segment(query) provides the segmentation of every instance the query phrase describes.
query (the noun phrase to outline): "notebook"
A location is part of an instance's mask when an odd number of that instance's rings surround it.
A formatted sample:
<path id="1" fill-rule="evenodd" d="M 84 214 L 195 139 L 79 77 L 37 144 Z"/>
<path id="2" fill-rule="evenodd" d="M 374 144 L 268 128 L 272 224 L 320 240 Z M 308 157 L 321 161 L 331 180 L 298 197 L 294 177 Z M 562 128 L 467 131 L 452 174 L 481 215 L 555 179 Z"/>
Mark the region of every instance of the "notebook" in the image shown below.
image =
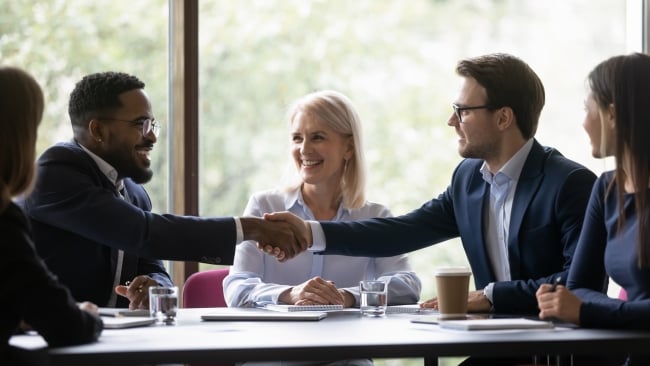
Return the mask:
<path id="1" fill-rule="evenodd" d="M 389 314 L 407 313 L 408 314 L 438 314 L 437 310 L 430 308 L 421 308 L 419 304 L 409 304 L 405 305 L 391 305 L 387 307 L 386 313 Z"/>
<path id="2" fill-rule="evenodd" d="M 216 308 L 210 310 L 210 312 L 202 315 L 201 319 L 205 321 L 245 321 L 249 320 L 288 321 L 317 321 L 323 319 L 327 316 L 327 312 L 309 311 L 285 312 L 254 308 Z"/>
<path id="3" fill-rule="evenodd" d="M 327 305 L 297 305 L 275 304 L 266 304 L 263 308 L 270 310 L 284 312 L 291 312 L 314 311 L 331 311 L 342 310 L 344 309 L 343 305 L 333 305 L 335 304 Z"/>
<path id="4" fill-rule="evenodd" d="M 148 326 L 155 323 L 157 319 L 150 317 L 121 317 L 110 316 L 106 317 L 102 317 L 105 329 L 119 329 L 137 327 Z"/>
<path id="5" fill-rule="evenodd" d="M 115 308 L 99 307 L 99 315 L 103 317 L 149 317 L 151 312 L 147 309 L 130 310 L 123 308 Z"/>
<path id="6" fill-rule="evenodd" d="M 443 320 L 439 322 L 439 327 L 444 328 L 462 330 L 495 330 L 518 329 L 547 329 L 554 328 L 553 323 L 548 321 L 535 320 L 523 318 L 494 318 L 490 319 L 481 319 L 459 320 Z"/>

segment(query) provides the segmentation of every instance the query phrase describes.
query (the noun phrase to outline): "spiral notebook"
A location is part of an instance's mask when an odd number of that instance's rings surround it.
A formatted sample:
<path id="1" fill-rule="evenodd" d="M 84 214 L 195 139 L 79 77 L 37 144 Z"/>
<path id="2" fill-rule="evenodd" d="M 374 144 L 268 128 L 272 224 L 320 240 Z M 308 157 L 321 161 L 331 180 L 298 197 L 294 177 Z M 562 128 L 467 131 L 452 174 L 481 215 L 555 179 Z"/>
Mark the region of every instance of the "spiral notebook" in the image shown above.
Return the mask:
<path id="1" fill-rule="evenodd" d="M 210 310 L 210 312 L 202 315 L 201 319 L 205 321 L 245 321 L 249 320 L 286 321 L 317 321 L 323 319 L 327 316 L 327 312 L 311 311 L 285 312 L 279 311 L 274 311 L 256 308 L 216 308 Z"/>
<path id="2" fill-rule="evenodd" d="M 323 305 L 296 305 L 274 304 L 265 304 L 264 309 L 282 312 L 291 312 L 314 311 L 335 311 L 344 309 L 343 305 L 331 305 L 327 304 Z"/>

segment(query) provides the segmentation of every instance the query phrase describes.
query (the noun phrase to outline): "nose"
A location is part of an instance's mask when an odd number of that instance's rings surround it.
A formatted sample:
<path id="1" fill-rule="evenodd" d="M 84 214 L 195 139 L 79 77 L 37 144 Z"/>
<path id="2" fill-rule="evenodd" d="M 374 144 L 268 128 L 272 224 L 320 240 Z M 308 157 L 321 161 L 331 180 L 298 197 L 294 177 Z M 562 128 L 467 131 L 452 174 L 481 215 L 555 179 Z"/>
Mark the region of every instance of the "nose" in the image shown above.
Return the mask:
<path id="1" fill-rule="evenodd" d="M 448 119 L 447 124 L 449 126 L 456 126 L 458 125 L 460 121 L 459 121 L 457 116 L 455 112 L 452 111 L 451 114 Z"/>
<path id="2" fill-rule="evenodd" d="M 157 141 L 157 137 L 155 133 L 154 132 L 153 128 L 149 130 L 147 134 L 143 136 L 144 138 L 145 139 L 150 141 L 154 143 L 158 142 Z"/>
<path id="3" fill-rule="evenodd" d="M 309 152 L 310 148 L 311 148 L 311 144 L 306 140 L 304 140 L 300 145 L 299 149 L 301 153 L 304 153 Z"/>

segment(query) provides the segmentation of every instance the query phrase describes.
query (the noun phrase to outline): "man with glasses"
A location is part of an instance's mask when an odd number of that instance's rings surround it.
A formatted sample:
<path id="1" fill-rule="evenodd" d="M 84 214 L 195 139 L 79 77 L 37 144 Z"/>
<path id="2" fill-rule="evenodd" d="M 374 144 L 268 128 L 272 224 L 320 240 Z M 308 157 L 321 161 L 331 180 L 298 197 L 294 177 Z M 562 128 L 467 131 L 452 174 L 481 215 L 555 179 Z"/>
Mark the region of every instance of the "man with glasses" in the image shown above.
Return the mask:
<path id="1" fill-rule="evenodd" d="M 150 154 L 157 140 L 160 124 L 154 119 L 150 101 L 144 90 L 144 83 L 133 76 L 124 73 L 107 72 L 88 75 L 78 82 L 70 96 L 69 111 L 74 137 L 74 141 L 59 143 L 45 151 L 39 159 L 35 188 L 22 204 L 32 223 L 35 243 L 39 254 L 60 280 L 70 288 L 73 297 L 108 307 L 148 308 L 148 287 L 157 285 L 172 286 L 172 281 L 159 259 L 198 261 L 214 264 L 232 264 L 236 244 L 246 239 L 272 241 L 275 246 L 288 248 L 288 244 L 298 245 L 287 224 L 283 228 L 258 218 L 205 218 L 155 214 L 151 212 L 151 200 L 142 185 L 153 177 Z"/>
<path id="2" fill-rule="evenodd" d="M 461 79 L 461 87 L 447 124 L 455 129 L 458 136 L 458 151 L 464 159 L 455 169 L 449 186 L 442 194 L 407 214 L 392 218 L 378 218 L 354 222 L 304 222 L 286 213 L 276 213 L 266 217 L 270 220 L 291 222 L 302 231 L 306 241 L 313 244 L 309 250 L 323 253 L 363 256 L 391 256 L 419 249 L 460 236 L 473 273 L 476 290 L 468 295 L 468 309 L 472 312 L 526 313 L 538 314 L 535 291 L 542 283 L 549 283 L 559 277 L 565 281 L 582 225 L 585 210 L 595 175 L 586 168 L 564 157 L 557 150 L 540 145 L 534 137 L 545 98 L 542 82 L 528 65 L 516 57 L 505 54 L 491 54 L 459 61 L 456 70 Z M 437 307 L 436 298 L 422 303 L 424 307 Z M 276 250 L 277 256 L 291 256 Z M 270 245 L 262 248 L 274 252 Z"/>

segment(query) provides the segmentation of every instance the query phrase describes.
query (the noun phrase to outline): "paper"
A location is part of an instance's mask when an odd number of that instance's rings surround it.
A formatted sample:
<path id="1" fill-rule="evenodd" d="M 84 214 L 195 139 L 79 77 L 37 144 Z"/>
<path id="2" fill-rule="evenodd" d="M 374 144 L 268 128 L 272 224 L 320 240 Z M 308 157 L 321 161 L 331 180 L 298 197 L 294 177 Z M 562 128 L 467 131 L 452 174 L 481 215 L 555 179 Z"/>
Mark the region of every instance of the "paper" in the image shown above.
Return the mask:
<path id="1" fill-rule="evenodd" d="M 285 321 L 285 320 L 294 321 L 315 321 L 323 319 L 327 316 L 326 312 L 307 311 L 289 312 L 272 311 L 264 309 L 254 308 L 216 308 L 201 316 L 201 320 L 212 321 L 231 321 L 254 320 Z"/>
<path id="2" fill-rule="evenodd" d="M 437 310 L 430 308 L 421 308 L 419 304 L 409 304 L 405 305 L 391 305 L 387 307 L 386 313 L 389 314 L 407 313 L 410 314 L 438 314 Z"/>
<path id="3" fill-rule="evenodd" d="M 441 328 L 464 330 L 494 330 L 517 329 L 549 329 L 554 327 L 553 323 L 548 321 L 535 320 L 523 318 L 493 318 L 489 319 L 452 320 L 440 320 L 438 323 Z"/>
<path id="4" fill-rule="evenodd" d="M 155 323 L 157 319 L 149 317 L 102 317 L 105 329 L 115 329 L 130 328 L 135 327 L 148 326 Z"/>

